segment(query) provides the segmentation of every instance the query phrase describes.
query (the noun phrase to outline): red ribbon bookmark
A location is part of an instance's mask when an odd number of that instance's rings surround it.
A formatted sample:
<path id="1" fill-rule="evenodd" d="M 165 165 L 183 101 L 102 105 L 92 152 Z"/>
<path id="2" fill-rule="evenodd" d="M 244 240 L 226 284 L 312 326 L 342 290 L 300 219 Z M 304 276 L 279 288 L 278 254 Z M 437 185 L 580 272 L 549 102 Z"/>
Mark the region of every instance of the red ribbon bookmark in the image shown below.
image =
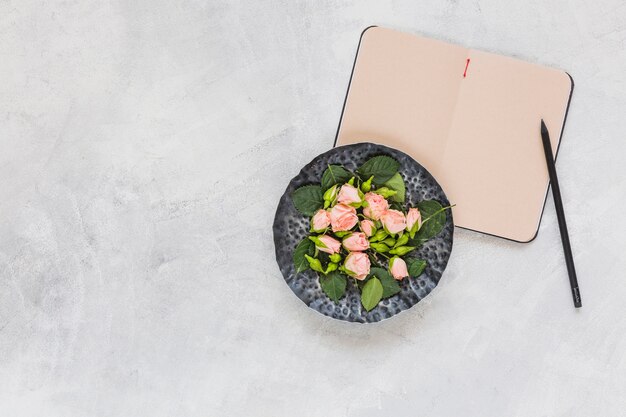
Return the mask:
<path id="1" fill-rule="evenodd" d="M 470 62 L 470 58 L 467 58 L 466 63 L 465 69 L 463 75 L 464 79 L 466 76 L 468 67 Z"/>

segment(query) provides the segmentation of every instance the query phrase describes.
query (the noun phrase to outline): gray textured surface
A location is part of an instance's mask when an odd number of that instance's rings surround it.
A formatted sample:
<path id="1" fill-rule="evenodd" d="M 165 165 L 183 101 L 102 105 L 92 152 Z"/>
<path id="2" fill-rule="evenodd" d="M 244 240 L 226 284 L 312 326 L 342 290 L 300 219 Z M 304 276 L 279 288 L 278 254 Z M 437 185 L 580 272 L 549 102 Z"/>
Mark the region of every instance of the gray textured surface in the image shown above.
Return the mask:
<path id="1" fill-rule="evenodd" d="M 400 282 L 401 292 L 384 300 L 375 308 L 368 312 L 362 306 L 360 300 L 360 292 L 349 279 L 345 296 L 335 303 L 324 294 L 319 283 L 319 274 L 309 270 L 296 274 L 293 259 L 293 253 L 299 242 L 309 234 L 310 218 L 299 213 L 293 204 L 292 195 L 295 190 L 304 185 L 320 183 L 323 173 L 329 165 L 340 165 L 352 172 L 372 157 L 378 155 L 388 155 L 400 163 L 399 170 L 406 184 L 406 198 L 405 207 L 416 207 L 421 200 L 436 200 L 446 208 L 450 203 L 441 187 L 427 170 L 405 153 L 388 147 L 371 143 L 362 143 L 334 148 L 317 156 L 300 171 L 290 182 L 278 205 L 273 225 L 273 235 L 276 251 L 277 262 L 286 282 L 292 290 L 306 305 L 327 316 L 351 322 L 368 323 L 377 322 L 395 315 L 410 308 L 426 297 L 437 285 L 440 280 L 448 262 L 452 248 L 454 227 L 451 212 L 446 213 L 446 225 L 438 235 L 421 245 L 410 256 L 426 260 L 428 266 L 420 277 L 408 277 Z"/>
<path id="2" fill-rule="evenodd" d="M 622 0 L 480 1 L 409 0 L 321 1 L 65 1 L 1 1 L 0 11 L 0 416 L 352 416 L 621 416 L 626 408 L 626 243 L 626 163 L 626 6 Z M 284 282 L 274 258 L 271 226 L 278 198 L 301 167 L 332 144 L 360 31 L 370 24 L 385 25 L 569 70 L 577 84 L 557 163 L 584 302 L 583 310 L 573 310 L 551 196 L 536 241 L 521 245 L 456 229 L 454 249 L 443 281 L 426 300 L 401 315 L 373 326 L 358 326 L 321 316 L 296 299 Z"/>

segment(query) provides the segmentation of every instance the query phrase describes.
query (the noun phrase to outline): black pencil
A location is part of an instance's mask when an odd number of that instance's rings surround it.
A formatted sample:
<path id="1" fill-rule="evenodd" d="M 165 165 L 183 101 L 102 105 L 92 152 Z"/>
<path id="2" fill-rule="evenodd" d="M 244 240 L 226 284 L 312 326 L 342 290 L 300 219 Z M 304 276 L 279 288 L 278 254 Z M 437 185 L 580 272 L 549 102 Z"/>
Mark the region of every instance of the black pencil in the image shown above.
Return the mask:
<path id="1" fill-rule="evenodd" d="M 547 128 L 542 118 L 541 123 L 541 133 L 543 144 L 552 191 L 557 214 L 558 221 L 570 283 L 575 308 L 580 308 L 582 305 L 580 292 L 577 280 L 573 257 L 567 228 L 563 206 L 560 191 L 551 144 Z"/>

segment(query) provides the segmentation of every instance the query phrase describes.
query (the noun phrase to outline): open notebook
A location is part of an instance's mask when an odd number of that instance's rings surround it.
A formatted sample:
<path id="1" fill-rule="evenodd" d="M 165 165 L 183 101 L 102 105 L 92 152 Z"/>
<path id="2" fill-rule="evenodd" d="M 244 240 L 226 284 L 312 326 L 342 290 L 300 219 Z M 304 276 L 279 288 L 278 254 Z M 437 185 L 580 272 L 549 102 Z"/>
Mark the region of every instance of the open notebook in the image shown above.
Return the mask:
<path id="1" fill-rule="evenodd" d="M 544 119 L 550 131 L 555 154 L 558 147 L 573 87 L 572 78 L 565 72 L 511 58 L 378 27 L 372 27 L 363 31 L 336 139 L 336 146 L 367 141 L 383 144 L 406 152 L 428 169 L 438 181 L 455 207 L 453 211 L 456 226 L 462 227 L 522 242 L 530 241 L 536 236 L 547 193 L 549 181 L 540 133 L 540 119 Z"/>

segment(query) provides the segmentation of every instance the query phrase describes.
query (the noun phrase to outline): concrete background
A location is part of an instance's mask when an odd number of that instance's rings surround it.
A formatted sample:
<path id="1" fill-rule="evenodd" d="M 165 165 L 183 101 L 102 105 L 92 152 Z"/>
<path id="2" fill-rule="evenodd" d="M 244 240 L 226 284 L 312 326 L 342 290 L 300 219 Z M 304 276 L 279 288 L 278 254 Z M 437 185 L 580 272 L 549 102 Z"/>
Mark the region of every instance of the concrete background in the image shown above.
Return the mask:
<path id="1" fill-rule="evenodd" d="M 626 203 L 626 3 L 620 0 L 501 1 L 338 1 L 61 1 L 0 1 L 0 416 L 479 416 L 622 416 L 626 407 L 626 218 L 623 214 Z M 278 198 L 300 167 L 332 144 L 361 29 L 374 23 L 569 70 L 577 83 L 558 163 L 584 304 L 580 312 L 573 309 L 551 196 L 536 242 L 519 244 L 457 229 L 451 262 L 437 290 L 415 308 L 379 325 L 359 326 L 324 318 L 302 304 L 285 285 L 274 260 L 271 226 Z"/>

